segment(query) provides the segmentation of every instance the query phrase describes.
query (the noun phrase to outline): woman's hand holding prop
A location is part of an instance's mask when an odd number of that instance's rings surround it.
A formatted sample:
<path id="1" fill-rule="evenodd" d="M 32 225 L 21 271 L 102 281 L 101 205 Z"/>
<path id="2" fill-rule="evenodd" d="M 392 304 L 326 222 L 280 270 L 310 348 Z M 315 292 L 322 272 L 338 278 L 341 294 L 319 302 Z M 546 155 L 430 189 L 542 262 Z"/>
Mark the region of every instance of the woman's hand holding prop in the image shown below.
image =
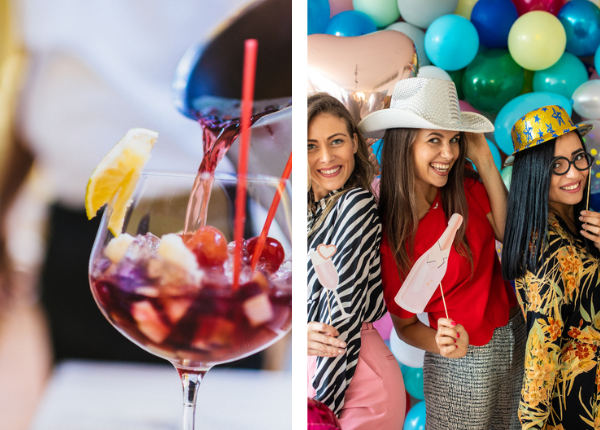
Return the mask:
<path id="1" fill-rule="evenodd" d="M 451 319 L 445 318 L 440 318 L 438 321 L 438 330 L 435 337 L 436 342 L 442 356 L 455 359 L 464 357 L 467 354 L 469 342 L 469 337 L 463 326 L 455 322 Z"/>
<path id="2" fill-rule="evenodd" d="M 316 322 L 309 322 L 307 326 L 307 355 L 310 356 L 331 357 L 335 357 L 345 352 L 346 343 L 338 339 L 339 333 L 333 326 L 324 323 Z"/>

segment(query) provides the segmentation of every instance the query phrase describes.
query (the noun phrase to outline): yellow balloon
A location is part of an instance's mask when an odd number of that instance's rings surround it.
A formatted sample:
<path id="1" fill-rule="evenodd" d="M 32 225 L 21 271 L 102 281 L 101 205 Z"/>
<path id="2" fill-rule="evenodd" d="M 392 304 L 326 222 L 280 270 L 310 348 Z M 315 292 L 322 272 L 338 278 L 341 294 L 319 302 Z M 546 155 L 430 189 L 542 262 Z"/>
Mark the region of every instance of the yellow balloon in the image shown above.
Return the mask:
<path id="1" fill-rule="evenodd" d="M 508 47 L 511 55 L 516 62 L 522 67 L 529 70 L 541 70 L 550 67 L 556 63 L 565 51 L 566 43 L 566 34 L 564 28 L 558 18 L 548 12 L 542 11 L 533 11 L 525 14 L 518 18 L 510 29 L 508 40 Z"/>
<path id="2" fill-rule="evenodd" d="M 454 14 L 462 16 L 469 20 L 470 20 L 471 16 L 471 13 L 474 6 L 477 2 L 477 0 L 459 0 L 458 5 L 454 13 Z"/>

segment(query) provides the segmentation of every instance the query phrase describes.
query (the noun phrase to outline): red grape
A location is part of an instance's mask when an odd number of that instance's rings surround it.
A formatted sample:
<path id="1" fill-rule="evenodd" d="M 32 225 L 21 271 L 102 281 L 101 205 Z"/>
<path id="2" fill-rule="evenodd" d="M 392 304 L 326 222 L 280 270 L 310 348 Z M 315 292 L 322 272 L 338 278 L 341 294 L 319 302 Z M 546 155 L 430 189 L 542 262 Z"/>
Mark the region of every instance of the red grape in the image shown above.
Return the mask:
<path id="1" fill-rule="evenodd" d="M 209 226 L 200 227 L 186 243 L 186 246 L 195 253 L 199 265 L 203 267 L 207 267 L 221 266 L 228 259 L 227 247 L 227 243 L 224 235 L 217 228 Z"/>
<path id="2" fill-rule="evenodd" d="M 264 266 L 269 273 L 273 273 L 277 271 L 284 260 L 285 256 L 285 252 L 280 242 L 273 238 L 267 237 L 263 249 L 259 258 L 258 264 Z M 247 241 L 247 252 L 250 258 L 253 256 L 256 245 L 258 241 L 258 237 L 253 237 Z"/>

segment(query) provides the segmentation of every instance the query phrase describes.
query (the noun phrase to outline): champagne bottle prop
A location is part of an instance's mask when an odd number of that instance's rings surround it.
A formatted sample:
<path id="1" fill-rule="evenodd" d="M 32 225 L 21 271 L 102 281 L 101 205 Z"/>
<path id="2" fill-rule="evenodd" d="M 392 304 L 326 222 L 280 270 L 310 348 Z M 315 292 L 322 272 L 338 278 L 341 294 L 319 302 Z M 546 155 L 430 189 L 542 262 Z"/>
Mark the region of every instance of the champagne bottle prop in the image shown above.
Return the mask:
<path id="1" fill-rule="evenodd" d="M 336 268 L 331 258 L 337 251 L 336 245 L 326 245 L 322 244 L 318 246 L 316 251 L 311 251 L 310 256 L 318 279 L 322 286 L 327 290 L 333 292 L 342 316 L 343 320 L 353 315 L 346 312 L 336 290 L 339 284 L 339 276 Z M 331 320 L 331 310 L 329 310 L 330 316 L 330 322 Z"/>
<path id="2" fill-rule="evenodd" d="M 415 314 L 422 313 L 438 286 L 440 286 L 447 269 L 449 254 L 457 231 L 460 227 L 463 221 L 462 215 L 457 214 L 453 214 L 448 223 L 448 226 L 438 241 L 426 252 L 420 257 L 412 268 L 395 298 L 395 302 L 403 308 Z M 447 318 L 448 316 L 447 309 L 442 289 L 442 296 Z"/>

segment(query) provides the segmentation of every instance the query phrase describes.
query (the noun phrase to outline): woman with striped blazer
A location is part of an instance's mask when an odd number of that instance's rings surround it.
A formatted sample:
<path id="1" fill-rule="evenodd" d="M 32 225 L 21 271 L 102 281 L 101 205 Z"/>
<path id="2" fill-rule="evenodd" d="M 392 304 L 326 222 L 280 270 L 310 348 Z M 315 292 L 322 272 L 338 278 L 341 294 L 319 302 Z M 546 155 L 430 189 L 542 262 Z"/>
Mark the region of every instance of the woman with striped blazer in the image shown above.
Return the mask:
<path id="1" fill-rule="evenodd" d="M 308 98 L 308 140 L 307 144 L 309 173 L 307 226 L 308 244 L 307 292 L 308 296 L 308 395 L 325 403 L 337 415 L 344 430 L 373 429 L 388 430 L 400 428 L 404 420 L 406 398 L 401 372 L 395 359 L 372 324 L 386 313 L 381 282 L 379 248 L 381 237 L 381 225 L 376 204 L 370 185 L 373 173 L 366 144 L 347 109 L 336 99 L 322 92 Z"/>

